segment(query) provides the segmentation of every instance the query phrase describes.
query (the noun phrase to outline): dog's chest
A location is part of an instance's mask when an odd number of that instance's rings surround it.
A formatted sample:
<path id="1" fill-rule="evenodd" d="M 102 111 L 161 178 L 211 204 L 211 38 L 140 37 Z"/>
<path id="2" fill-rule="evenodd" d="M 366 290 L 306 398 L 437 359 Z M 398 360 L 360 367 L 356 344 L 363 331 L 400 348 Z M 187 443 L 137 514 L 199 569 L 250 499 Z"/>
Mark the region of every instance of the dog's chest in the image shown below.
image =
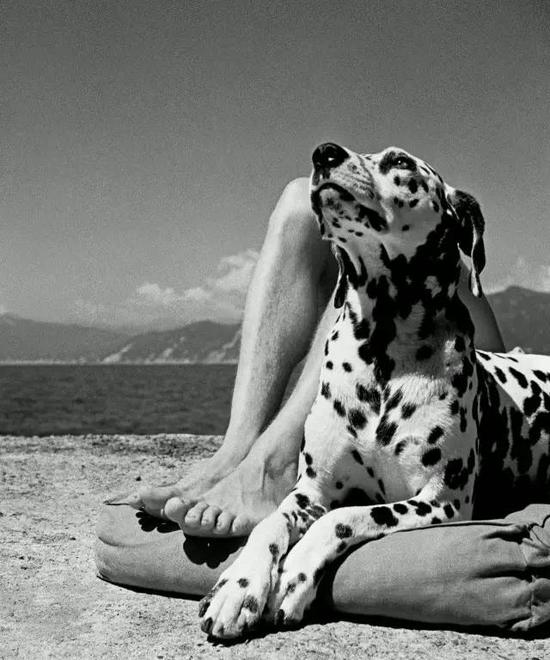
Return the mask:
<path id="1" fill-rule="evenodd" d="M 437 441 L 441 429 L 449 429 L 454 423 L 449 403 L 448 379 L 443 373 L 440 377 L 428 376 L 420 370 L 397 369 L 396 377 L 387 382 L 380 382 L 376 377 L 375 368 L 361 359 L 359 349 L 362 341 L 355 336 L 354 326 L 347 315 L 341 315 L 327 339 L 318 395 L 306 424 L 307 452 L 323 472 L 362 486 L 371 497 L 383 501 L 411 496 L 420 485 L 426 474 L 418 474 L 430 432 L 435 429 L 432 440 Z"/>

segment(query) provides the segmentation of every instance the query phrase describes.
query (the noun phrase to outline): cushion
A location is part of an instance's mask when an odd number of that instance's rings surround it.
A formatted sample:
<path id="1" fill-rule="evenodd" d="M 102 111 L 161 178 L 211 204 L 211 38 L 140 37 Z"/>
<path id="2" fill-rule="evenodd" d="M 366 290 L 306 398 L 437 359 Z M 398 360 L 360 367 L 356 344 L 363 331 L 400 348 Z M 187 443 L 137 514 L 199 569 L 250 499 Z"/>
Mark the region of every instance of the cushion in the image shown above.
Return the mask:
<path id="1" fill-rule="evenodd" d="M 330 608 L 341 614 L 391 617 L 418 622 L 466 626 L 496 626 L 515 631 L 525 631 L 550 619 L 550 505 L 535 504 L 499 520 L 458 522 L 398 532 L 355 548 L 330 569 L 320 586 L 319 599 L 325 609 Z M 187 536 L 173 523 L 159 520 L 127 506 L 102 505 L 97 531 L 96 560 L 99 576 L 113 583 L 146 590 L 201 597 L 211 588 L 220 574 L 235 558 L 246 539 L 209 539 Z"/>

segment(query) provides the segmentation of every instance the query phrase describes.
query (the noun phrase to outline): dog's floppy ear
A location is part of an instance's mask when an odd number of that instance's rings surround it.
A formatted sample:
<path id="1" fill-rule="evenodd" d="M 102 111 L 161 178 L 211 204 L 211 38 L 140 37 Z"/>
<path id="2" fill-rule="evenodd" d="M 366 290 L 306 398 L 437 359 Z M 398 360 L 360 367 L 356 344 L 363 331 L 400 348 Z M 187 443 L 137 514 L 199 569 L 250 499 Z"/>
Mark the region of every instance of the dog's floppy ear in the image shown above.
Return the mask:
<path id="1" fill-rule="evenodd" d="M 485 266 L 486 260 L 484 242 L 483 238 L 485 223 L 479 204 L 473 196 L 460 190 L 449 188 L 447 192 L 458 219 L 458 244 L 463 253 L 470 257 L 471 261 L 470 288 L 475 296 L 481 297 L 482 291 L 480 280 L 480 274 Z"/>

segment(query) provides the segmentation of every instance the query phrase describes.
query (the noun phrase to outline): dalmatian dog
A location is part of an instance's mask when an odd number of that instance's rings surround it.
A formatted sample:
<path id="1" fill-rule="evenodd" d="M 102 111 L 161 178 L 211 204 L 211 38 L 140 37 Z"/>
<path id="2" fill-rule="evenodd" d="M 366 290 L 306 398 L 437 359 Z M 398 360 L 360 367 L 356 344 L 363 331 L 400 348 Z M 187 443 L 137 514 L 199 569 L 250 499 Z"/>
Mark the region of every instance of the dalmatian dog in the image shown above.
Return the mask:
<path id="1" fill-rule="evenodd" d="M 328 142 L 314 150 L 310 196 L 323 238 L 330 241 L 340 269 L 334 302 L 340 313 L 326 341 L 318 393 L 306 422 L 296 485 L 275 511 L 255 527 L 241 553 L 200 604 L 201 629 L 212 637 L 229 639 L 243 636 L 263 620 L 282 626 L 298 624 L 313 601 L 325 568 L 353 546 L 405 529 L 497 515 L 531 501 L 547 500 L 550 462 L 550 358 L 536 355 L 488 353 L 474 349 L 474 326 L 457 292 L 462 253 L 471 259 L 470 285 L 475 295 L 481 295 L 480 274 L 485 264 L 483 216 L 474 198 L 447 185 L 429 164 L 396 147 L 366 156 Z"/>

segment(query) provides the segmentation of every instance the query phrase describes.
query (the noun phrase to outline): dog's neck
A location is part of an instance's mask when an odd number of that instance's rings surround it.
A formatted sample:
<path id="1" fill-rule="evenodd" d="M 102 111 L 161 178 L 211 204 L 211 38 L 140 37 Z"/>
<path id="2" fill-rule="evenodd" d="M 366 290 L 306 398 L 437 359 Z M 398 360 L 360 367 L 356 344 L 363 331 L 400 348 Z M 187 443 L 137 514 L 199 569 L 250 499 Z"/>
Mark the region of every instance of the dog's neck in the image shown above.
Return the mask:
<path id="1" fill-rule="evenodd" d="M 374 362 L 387 353 L 388 346 L 398 344 L 402 354 L 416 352 L 422 343 L 436 350 L 442 337 L 462 336 L 467 345 L 473 346 L 474 329 L 468 310 L 458 296 L 458 285 L 461 269 L 461 261 L 455 237 L 443 228 L 436 228 L 428 236 L 425 242 L 408 257 L 396 250 L 394 254 L 381 242 L 346 244 L 346 249 L 339 247 L 336 251 L 340 269 L 340 276 L 334 304 L 343 306 L 343 315 L 349 314 L 356 338 L 364 341 L 361 349 L 366 362 Z"/>

